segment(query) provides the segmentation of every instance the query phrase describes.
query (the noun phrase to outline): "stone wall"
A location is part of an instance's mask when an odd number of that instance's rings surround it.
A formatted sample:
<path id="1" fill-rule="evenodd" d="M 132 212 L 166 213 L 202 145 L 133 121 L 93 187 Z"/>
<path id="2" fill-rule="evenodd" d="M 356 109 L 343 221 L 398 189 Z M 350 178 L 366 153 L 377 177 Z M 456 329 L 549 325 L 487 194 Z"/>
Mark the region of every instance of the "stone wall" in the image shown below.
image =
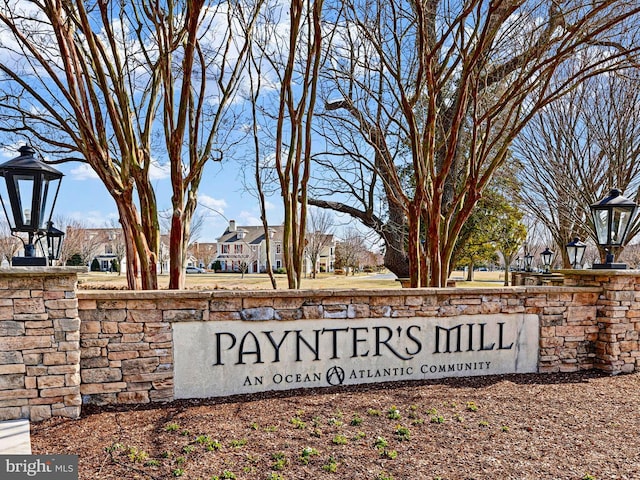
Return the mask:
<path id="1" fill-rule="evenodd" d="M 0 420 L 15 418 L 43 419 L 53 415 L 78 417 L 82 403 L 119 404 L 171 401 L 174 397 L 174 365 L 172 327 L 177 322 L 235 322 L 305 320 L 317 322 L 327 319 L 378 319 L 424 317 L 444 318 L 465 315 L 524 314 L 536 315 L 539 322 L 539 373 L 569 372 L 596 368 L 612 373 L 640 371 L 640 271 L 564 271 L 565 286 L 522 286 L 507 288 L 461 289 L 413 289 L 322 291 L 164 291 L 142 292 L 118 291 L 76 291 L 78 268 L 13 268 L 0 271 Z"/>
<path id="2" fill-rule="evenodd" d="M 566 270 L 565 275 L 565 283 L 570 286 L 602 288 L 602 292 L 597 301 L 597 316 L 598 328 L 595 336 L 596 368 L 613 373 L 623 372 L 628 373 L 640 370 L 640 271 L 610 270 L 605 271 L 591 270 Z"/>
<path id="3" fill-rule="evenodd" d="M 82 321 L 82 381 L 81 390 L 85 404 L 136 403 L 169 400 L 173 398 L 173 366 L 171 326 L 173 322 L 194 321 L 316 320 L 329 319 L 408 317 L 447 317 L 461 315 L 512 313 L 537 314 L 540 319 L 540 372 L 568 372 L 594 368 L 596 361 L 596 342 L 598 335 L 596 305 L 601 287 L 527 287 L 471 289 L 405 289 L 358 291 L 279 291 L 147 292 L 101 291 L 79 293 L 79 314 Z"/>
<path id="4" fill-rule="evenodd" d="M 80 384 L 80 339 L 76 292 L 77 268 L 14 268 L 0 270 L 0 420 L 19 418 L 29 418 L 36 421 L 54 416 L 79 417 L 81 407 Z"/>

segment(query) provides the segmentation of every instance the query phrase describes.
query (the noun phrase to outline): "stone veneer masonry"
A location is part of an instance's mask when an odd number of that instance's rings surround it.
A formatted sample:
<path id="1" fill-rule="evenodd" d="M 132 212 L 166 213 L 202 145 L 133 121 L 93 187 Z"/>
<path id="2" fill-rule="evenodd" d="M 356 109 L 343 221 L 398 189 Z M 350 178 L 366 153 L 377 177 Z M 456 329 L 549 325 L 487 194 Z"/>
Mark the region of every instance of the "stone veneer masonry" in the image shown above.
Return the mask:
<path id="1" fill-rule="evenodd" d="M 565 271 L 565 286 L 525 286 L 506 288 L 462 289 L 421 289 L 314 291 L 160 291 L 142 292 L 120 291 L 75 291 L 77 269 L 35 269 L 0 269 L 0 420 L 15 418 L 43 419 L 53 415 L 77 417 L 82 403 L 105 404 L 126 404 L 169 401 L 173 399 L 173 355 L 172 326 L 173 322 L 203 322 L 268 320 L 415 317 L 447 317 L 459 315 L 510 313 L 537 314 L 540 320 L 539 373 L 570 372 L 595 368 L 614 373 L 640 370 L 640 271 Z"/>
<path id="2" fill-rule="evenodd" d="M 36 421 L 54 416 L 79 417 L 81 408 L 80 381 L 80 321 L 78 314 L 76 293 L 77 273 L 87 269 L 22 267 L 23 268 L 0 269 L 0 420 L 20 418 L 29 418 Z"/>

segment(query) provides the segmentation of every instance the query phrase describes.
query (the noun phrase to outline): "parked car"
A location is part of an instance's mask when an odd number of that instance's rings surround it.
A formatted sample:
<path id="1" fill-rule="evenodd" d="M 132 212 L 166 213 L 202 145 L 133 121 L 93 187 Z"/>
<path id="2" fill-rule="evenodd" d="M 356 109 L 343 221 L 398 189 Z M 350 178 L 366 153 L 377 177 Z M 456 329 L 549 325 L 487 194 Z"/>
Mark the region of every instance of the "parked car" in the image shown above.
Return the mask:
<path id="1" fill-rule="evenodd" d="M 203 268 L 192 266 L 187 266 L 186 269 L 186 273 L 189 274 L 194 274 L 205 273 L 205 271 Z"/>

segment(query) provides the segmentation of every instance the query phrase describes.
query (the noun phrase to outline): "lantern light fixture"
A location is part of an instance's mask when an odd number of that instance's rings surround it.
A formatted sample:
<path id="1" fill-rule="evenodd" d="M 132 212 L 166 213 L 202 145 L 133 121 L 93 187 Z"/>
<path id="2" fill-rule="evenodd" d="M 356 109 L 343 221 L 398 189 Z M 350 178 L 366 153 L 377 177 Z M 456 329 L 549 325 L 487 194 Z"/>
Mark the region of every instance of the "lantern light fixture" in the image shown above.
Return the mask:
<path id="1" fill-rule="evenodd" d="M 35 244 L 41 242 L 42 237 L 47 237 L 47 243 L 62 242 L 63 233 L 56 229 L 52 230 L 51 218 L 59 190 L 63 174 L 54 168 L 35 158 L 35 151 L 31 146 L 26 145 L 19 148 L 20 155 L 0 165 L 0 176 L 4 177 L 6 189 L 6 198 L 9 204 L 9 211 L 4 198 L 0 194 L 0 200 L 6 217 L 13 235 L 21 239 L 23 243 L 25 257 L 13 257 L 12 266 L 47 266 L 49 262 L 48 255 L 41 257 L 36 256 Z M 19 233 L 27 234 L 27 242 L 22 238 Z"/>
<path id="2" fill-rule="evenodd" d="M 546 274 L 550 273 L 550 268 L 554 253 L 555 252 L 551 251 L 548 247 L 541 253 L 541 257 L 544 268 L 544 273 Z"/>
<path id="3" fill-rule="evenodd" d="M 532 270 L 532 265 L 533 255 L 532 255 L 529 253 L 527 253 L 524 257 L 524 263 L 525 271 L 527 272 L 531 272 Z"/>
<path id="4" fill-rule="evenodd" d="M 582 267 L 582 263 L 586 248 L 586 244 L 584 242 L 580 241 L 578 237 L 576 237 L 566 245 L 566 250 L 569 261 L 573 269 L 578 269 Z"/>
<path id="5" fill-rule="evenodd" d="M 607 197 L 590 205 L 591 214 L 598 244 L 604 248 L 607 253 L 605 263 L 601 264 L 594 264 L 592 268 L 597 269 L 626 269 L 627 265 L 623 263 L 614 263 L 615 260 L 613 251 L 623 246 L 637 210 L 637 204 L 631 200 L 623 196 L 619 189 L 612 189 Z"/>

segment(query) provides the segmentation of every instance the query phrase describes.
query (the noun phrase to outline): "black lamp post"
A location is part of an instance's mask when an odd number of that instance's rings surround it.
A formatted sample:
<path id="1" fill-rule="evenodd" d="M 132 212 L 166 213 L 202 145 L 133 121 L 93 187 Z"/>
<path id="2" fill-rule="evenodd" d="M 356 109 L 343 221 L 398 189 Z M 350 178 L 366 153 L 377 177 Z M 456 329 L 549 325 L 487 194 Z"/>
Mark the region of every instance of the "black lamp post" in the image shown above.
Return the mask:
<path id="1" fill-rule="evenodd" d="M 627 265 L 623 263 L 614 263 L 614 258 L 613 249 L 621 247 L 624 243 L 630 226 L 637 210 L 637 204 L 631 200 L 621 195 L 620 191 L 616 189 L 612 189 L 607 197 L 590 205 L 591 212 L 597 238 L 598 244 L 605 248 L 607 252 L 606 260 L 604 264 L 594 264 L 592 268 L 597 269 L 626 269 Z"/>
<path id="2" fill-rule="evenodd" d="M 64 236 L 65 235 L 62 231 L 54 227 L 52 222 L 48 222 L 48 226 L 46 234 L 47 251 L 47 255 L 50 262 L 54 260 L 59 260 Z"/>
<path id="3" fill-rule="evenodd" d="M 533 258 L 533 257 L 530 253 L 526 253 L 524 257 L 524 261 L 525 271 L 527 272 L 531 272 L 531 266 Z"/>
<path id="4" fill-rule="evenodd" d="M 550 273 L 550 268 L 554 252 L 552 251 L 547 247 L 541 254 L 542 264 L 543 262 L 544 268 L 544 273 L 546 274 Z"/>
<path id="5" fill-rule="evenodd" d="M 522 263 L 522 259 L 518 256 L 516 259 L 516 269 L 517 271 L 521 271 Z"/>
<path id="6" fill-rule="evenodd" d="M 29 146 L 24 146 L 19 149 L 19 156 L 0 165 L 0 176 L 4 177 L 6 185 L 6 191 L 10 206 L 11 216 L 7 208 L 4 198 L 0 197 L 3 209 L 13 235 L 21 239 L 24 246 L 25 257 L 13 257 L 12 266 L 47 266 L 50 254 L 44 257 L 37 257 L 34 244 L 46 236 L 48 248 L 55 243 L 59 253 L 60 245 L 64 234 L 52 226 L 51 219 L 63 174 L 50 166 L 36 159 L 34 149 Z M 26 242 L 17 234 L 25 232 L 29 238 Z"/>
<path id="7" fill-rule="evenodd" d="M 578 237 L 576 237 L 566 245 L 566 250 L 568 257 L 573 269 L 581 267 L 586 248 L 586 244 L 580 241 Z"/>

